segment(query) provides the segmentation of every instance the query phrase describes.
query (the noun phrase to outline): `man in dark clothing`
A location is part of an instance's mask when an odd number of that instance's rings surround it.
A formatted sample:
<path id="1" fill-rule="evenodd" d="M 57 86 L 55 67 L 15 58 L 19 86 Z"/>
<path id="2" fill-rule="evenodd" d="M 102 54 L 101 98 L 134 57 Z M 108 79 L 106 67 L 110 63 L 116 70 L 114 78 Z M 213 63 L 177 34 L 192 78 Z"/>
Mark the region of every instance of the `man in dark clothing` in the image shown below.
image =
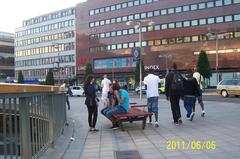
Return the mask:
<path id="1" fill-rule="evenodd" d="M 167 75 L 165 81 L 165 91 L 167 100 L 169 100 L 170 98 L 171 107 L 174 123 L 174 124 L 178 125 L 182 123 L 181 114 L 179 103 L 180 98 L 183 94 L 183 78 L 179 72 L 177 70 L 177 65 L 174 63 L 172 67 L 173 70 L 169 73 Z"/>
<path id="2" fill-rule="evenodd" d="M 193 77 L 193 73 L 192 70 L 188 70 L 186 77 L 184 81 L 184 106 L 187 112 L 187 120 L 188 118 L 191 122 L 193 120 L 194 114 L 192 111 L 193 111 L 193 107 L 195 103 L 196 99 L 196 95 L 199 96 L 200 96 L 200 91 L 199 86 L 196 79 Z"/>

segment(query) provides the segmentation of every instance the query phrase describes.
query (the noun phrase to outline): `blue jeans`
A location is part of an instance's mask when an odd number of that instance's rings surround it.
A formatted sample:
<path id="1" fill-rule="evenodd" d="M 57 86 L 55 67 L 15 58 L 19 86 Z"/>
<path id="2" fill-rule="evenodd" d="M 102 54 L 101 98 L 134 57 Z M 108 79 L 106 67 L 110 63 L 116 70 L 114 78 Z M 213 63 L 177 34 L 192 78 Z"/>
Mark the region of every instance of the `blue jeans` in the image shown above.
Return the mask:
<path id="1" fill-rule="evenodd" d="M 187 96 L 184 96 L 184 106 L 187 112 L 187 117 L 191 117 L 190 116 L 192 112 L 192 110 L 196 100 L 196 97 L 192 96 L 194 97 Z"/>
<path id="2" fill-rule="evenodd" d="M 158 113 L 158 97 L 151 97 L 147 99 L 148 112 L 151 112 Z"/>
<path id="3" fill-rule="evenodd" d="M 127 113 L 127 112 L 122 106 L 118 105 L 113 108 L 111 108 L 108 112 L 107 110 L 106 117 L 111 120 L 114 113 L 115 114 Z"/>
<path id="4" fill-rule="evenodd" d="M 105 117 L 107 113 L 107 112 L 112 109 L 112 107 L 108 107 L 108 106 L 104 108 L 101 110 L 101 112 Z"/>

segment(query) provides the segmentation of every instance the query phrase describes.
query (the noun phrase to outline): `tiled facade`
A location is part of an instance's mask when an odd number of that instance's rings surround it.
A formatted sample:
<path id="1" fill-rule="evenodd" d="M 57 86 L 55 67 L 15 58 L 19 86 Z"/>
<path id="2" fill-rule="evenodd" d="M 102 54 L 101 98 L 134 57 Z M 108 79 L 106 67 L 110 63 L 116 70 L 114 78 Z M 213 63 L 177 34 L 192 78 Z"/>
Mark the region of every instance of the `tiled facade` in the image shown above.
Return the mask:
<path id="1" fill-rule="evenodd" d="M 77 58 L 77 73 L 79 77 L 83 76 L 85 63 L 89 61 L 93 65 L 94 73 L 101 75 L 105 73 L 121 77 L 134 74 L 135 64 L 131 58 L 131 48 L 139 46 L 138 30 L 131 26 L 126 25 L 126 21 L 135 21 L 152 20 L 155 24 L 150 27 L 145 22 L 141 22 L 143 62 L 147 69 L 150 66 L 155 67 L 161 73 L 165 73 L 167 60 L 168 68 L 171 63 L 175 62 L 182 71 L 192 67 L 196 64 L 198 56 L 196 52 L 203 50 L 207 51 L 209 60 L 214 73 L 216 65 L 216 41 L 214 37 L 207 36 L 208 33 L 218 33 L 219 67 L 220 72 L 231 71 L 234 77 L 240 76 L 239 70 L 240 66 L 240 47 L 239 43 L 240 37 L 240 0 L 219 0 L 215 1 L 197 0 L 175 1 L 177 0 L 136 0 L 132 1 L 120 0 L 116 1 L 112 0 L 107 1 L 101 0 L 89 0 L 86 2 L 78 4 L 76 8 Z M 223 78 L 226 75 L 222 74 Z"/>

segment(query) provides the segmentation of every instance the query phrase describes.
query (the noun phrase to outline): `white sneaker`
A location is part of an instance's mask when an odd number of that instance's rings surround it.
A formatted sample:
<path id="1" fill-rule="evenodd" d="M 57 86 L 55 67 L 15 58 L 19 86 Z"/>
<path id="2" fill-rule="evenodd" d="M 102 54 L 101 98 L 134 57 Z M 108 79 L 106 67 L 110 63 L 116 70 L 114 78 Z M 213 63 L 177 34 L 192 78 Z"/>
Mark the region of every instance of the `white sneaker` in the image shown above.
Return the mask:
<path id="1" fill-rule="evenodd" d="M 155 123 L 155 127 L 159 127 L 157 120 Z"/>
<path id="2" fill-rule="evenodd" d="M 195 112 L 192 112 L 190 116 L 190 121 L 192 121 L 195 114 Z"/>
<path id="3" fill-rule="evenodd" d="M 203 110 L 201 114 L 201 117 L 204 117 L 205 115 L 205 111 Z"/>

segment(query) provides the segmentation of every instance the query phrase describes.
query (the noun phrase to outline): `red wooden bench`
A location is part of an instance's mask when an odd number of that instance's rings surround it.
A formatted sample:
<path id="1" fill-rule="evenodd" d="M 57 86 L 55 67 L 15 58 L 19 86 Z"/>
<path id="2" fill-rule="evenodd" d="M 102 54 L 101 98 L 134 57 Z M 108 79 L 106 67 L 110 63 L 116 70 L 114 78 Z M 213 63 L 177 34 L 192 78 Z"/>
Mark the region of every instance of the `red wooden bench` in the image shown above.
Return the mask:
<path id="1" fill-rule="evenodd" d="M 122 130 L 123 131 L 124 131 L 123 124 L 121 123 L 125 122 L 142 121 L 142 127 L 140 128 L 144 129 L 146 124 L 146 118 L 152 115 L 153 115 L 153 113 L 144 111 L 145 110 L 138 109 L 136 108 L 142 107 L 146 107 L 146 105 L 137 105 L 135 104 L 130 107 L 132 108 L 130 108 L 128 113 L 124 114 L 114 114 L 113 116 L 116 120 Z"/>

